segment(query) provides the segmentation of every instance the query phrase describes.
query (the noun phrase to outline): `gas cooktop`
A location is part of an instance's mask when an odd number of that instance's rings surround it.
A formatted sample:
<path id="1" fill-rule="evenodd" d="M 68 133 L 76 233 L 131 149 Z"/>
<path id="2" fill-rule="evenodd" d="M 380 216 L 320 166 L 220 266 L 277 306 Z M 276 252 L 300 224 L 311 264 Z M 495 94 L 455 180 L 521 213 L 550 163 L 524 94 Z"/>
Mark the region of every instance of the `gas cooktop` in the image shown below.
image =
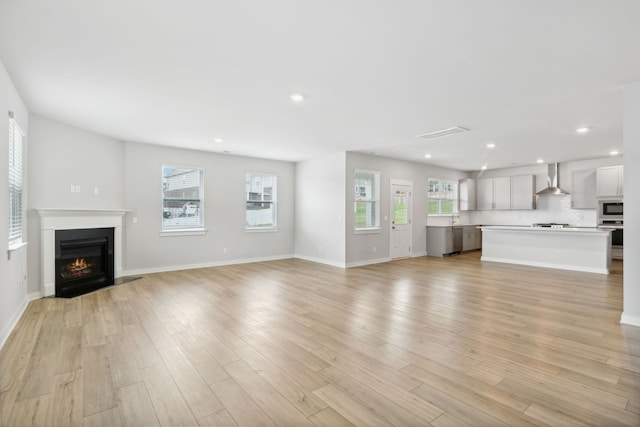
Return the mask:
<path id="1" fill-rule="evenodd" d="M 570 226 L 568 225 L 570 224 L 552 223 L 535 223 L 531 225 L 533 226 L 531 227 L 546 228 L 562 228 Z"/>

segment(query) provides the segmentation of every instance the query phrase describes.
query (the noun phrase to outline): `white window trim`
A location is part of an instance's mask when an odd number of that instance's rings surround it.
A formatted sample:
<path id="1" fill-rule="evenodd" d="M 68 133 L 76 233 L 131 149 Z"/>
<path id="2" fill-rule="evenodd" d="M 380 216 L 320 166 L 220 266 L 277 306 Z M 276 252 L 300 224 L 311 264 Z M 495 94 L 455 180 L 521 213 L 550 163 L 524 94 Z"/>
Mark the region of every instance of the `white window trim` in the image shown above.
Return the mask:
<path id="1" fill-rule="evenodd" d="M 9 254 L 14 251 L 16 251 L 27 245 L 25 241 L 25 227 L 26 223 L 25 208 L 25 188 L 24 184 L 25 168 L 25 146 L 26 134 L 23 130 L 24 128 L 17 119 L 13 111 L 8 111 L 9 126 L 14 126 L 13 130 L 15 133 L 15 126 L 22 136 L 21 145 L 21 160 L 20 171 L 21 175 L 20 182 L 21 196 L 20 229 L 20 233 L 19 237 L 11 239 L 9 235 L 7 235 L 8 241 L 8 250 Z M 7 149 L 12 145 L 14 141 L 10 140 Z M 7 233 L 11 232 L 7 223 Z M 7 163 L 7 174 L 9 171 L 9 166 Z M 6 193 L 10 198 L 10 192 Z M 8 220 L 12 220 L 10 214 Z M 11 180 L 7 177 L 9 182 Z"/>
<path id="2" fill-rule="evenodd" d="M 378 225 L 374 227 L 361 227 L 359 228 L 355 226 L 355 213 L 354 215 L 353 234 L 378 234 L 382 232 L 381 220 L 380 215 L 380 206 L 381 202 L 380 198 L 382 181 L 382 175 L 381 171 L 355 168 L 351 177 L 351 189 L 355 189 L 355 175 L 358 173 L 367 173 L 374 174 L 378 175 L 378 186 L 376 189 L 377 197 L 372 201 L 375 201 L 378 207 L 377 212 L 377 219 Z M 356 200 L 353 192 L 351 192 L 352 199 L 352 203 L 355 207 Z"/>
<path id="3" fill-rule="evenodd" d="M 202 176 L 200 200 L 200 212 L 203 224 L 197 227 L 179 228 L 172 228 L 164 229 L 163 219 L 164 211 L 164 192 L 163 185 L 161 182 L 160 191 L 160 199 L 161 225 L 160 236 L 163 237 L 188 236 L 197 236 L 204 235 L 209 231 L 205 226 L 205 176 L 206 168 L 202 166 L 182 165 L 170 164 L 161 164 L 161 179 L 164 180 L 164 168 L 189 169 L 198 170 L 202 171 Z"/>
<path id="4" fill-rule="evenodd" d="M 245 220 L 244 231 L 249 234 L 254 233 L 271 233 L 279 231 L 278 220 L 278 204 L 279 206 L 278 197 L 279 177 L 278 173 L 251 170 L 245 171 L 243 187 L 244 189 L 244 204 Z M 247 175 L 256 176 L 254 175 L 265 176 L 271 176 L 276 178 L 273 204 L 274 208 L 274 215 L 273 219 L 274 225 L 263 227 L 250 227 L 246 225 L 246 202 L 247 204 L 246 195 L 246 179 Z"/>
<path id="5" fill-rule="evenodd" d="M 187 236 L 196 236 L 205 235 L 209 230 L 205 228 L 195 228 L 193 229 L 185 229 L 163 230 L 159 233 L 161 237 L 166 237 Z"/>
<path id="6" fill-rule="evenodd" d="M 449 182 L 454 184 L 454 199 L 445 199 L 433 198 L 429 197 L 427 190 L 427 203 L 431 200 L 453 200 L 453 208 L 452 213 L 444 213 L 432 214 L 428 212 L 428 206 L 427 209 L 427 217 L 451 217 L 454 215 L 459 214 L 459 193 L 458 184 L 457 180 L 453 179 L 438 178 L 432 177 L 427 177 L 427 189 L 429 180 L 436 180 L 442 182 Z"/>

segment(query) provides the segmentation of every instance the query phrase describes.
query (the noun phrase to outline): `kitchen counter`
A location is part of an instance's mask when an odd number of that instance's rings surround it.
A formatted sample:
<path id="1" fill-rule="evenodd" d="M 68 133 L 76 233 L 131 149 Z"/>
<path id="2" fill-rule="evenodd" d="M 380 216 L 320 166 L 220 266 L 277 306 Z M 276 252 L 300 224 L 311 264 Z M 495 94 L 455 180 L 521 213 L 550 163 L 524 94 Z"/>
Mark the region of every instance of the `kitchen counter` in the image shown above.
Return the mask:
<path id="1" fill-rule="evenodd" d="M 529 231 L 533 232 L 574 233 L 609 233 L 610 229 L 606 229 L 593 227 L 571 227 L 557 228 L 543 227 L 521 226 L 513 226 L 498 225 L 494 226 L 481 226 L 483 230 L 487 229 L 500 230 L 506 230 Z"/>
<path id="2" fill-rule="evenodd" d="M 584 227 L 544 228 L 525 226 L 482 226 L 482 261 L 500 262 L 590 272 L 604 274 L 608 274 L 611 264 L 611 229 Z"/>
<path id="3" fill-rule="evenodd" d="M 437 225 L 431 225 L 429 224 L 425 227 L 429 228 L 434 227 L 434 228 L 451 227 L 479 227 L 482 225 L 476 224 L 457 224 Z"/>

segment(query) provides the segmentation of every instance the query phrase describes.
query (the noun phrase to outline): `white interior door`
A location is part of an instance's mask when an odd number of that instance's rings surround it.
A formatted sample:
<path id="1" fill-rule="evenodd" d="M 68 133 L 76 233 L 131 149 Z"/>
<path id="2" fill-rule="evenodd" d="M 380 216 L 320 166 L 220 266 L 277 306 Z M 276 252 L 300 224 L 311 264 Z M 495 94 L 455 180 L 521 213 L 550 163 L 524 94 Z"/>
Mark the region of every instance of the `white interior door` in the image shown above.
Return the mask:
<path id="1" fill-rule="evenodd" d="M 390 258 L 396 258 L 409 257 L 411 254 L 412 230 L 411 220 L 412 206 L 412 182 L 391 180 L 390 215 L 391 219 L 390 242 Z"/>

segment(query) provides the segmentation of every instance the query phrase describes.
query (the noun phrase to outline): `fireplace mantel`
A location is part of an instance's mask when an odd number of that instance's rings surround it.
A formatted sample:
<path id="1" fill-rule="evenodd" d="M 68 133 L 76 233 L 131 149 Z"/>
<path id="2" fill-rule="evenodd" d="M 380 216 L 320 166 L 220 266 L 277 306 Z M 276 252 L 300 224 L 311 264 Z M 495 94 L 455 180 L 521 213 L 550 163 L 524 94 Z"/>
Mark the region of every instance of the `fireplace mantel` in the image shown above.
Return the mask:
<path id="1" fill-rule="evenodd" d="M 41 257 L 42 279 L 42 292 L 44 296 L 50 296 L 55 294 L 55 230 L 62 230 L 114 227 L 114 274 L 115 278 L 121 277 L 123 270 L 123 250 L 122 237 L 123 217 L 130 210 L 120 209 L 74 209 L 52 208 L 41 208 L 36 210 L 41 218 Z"/>

